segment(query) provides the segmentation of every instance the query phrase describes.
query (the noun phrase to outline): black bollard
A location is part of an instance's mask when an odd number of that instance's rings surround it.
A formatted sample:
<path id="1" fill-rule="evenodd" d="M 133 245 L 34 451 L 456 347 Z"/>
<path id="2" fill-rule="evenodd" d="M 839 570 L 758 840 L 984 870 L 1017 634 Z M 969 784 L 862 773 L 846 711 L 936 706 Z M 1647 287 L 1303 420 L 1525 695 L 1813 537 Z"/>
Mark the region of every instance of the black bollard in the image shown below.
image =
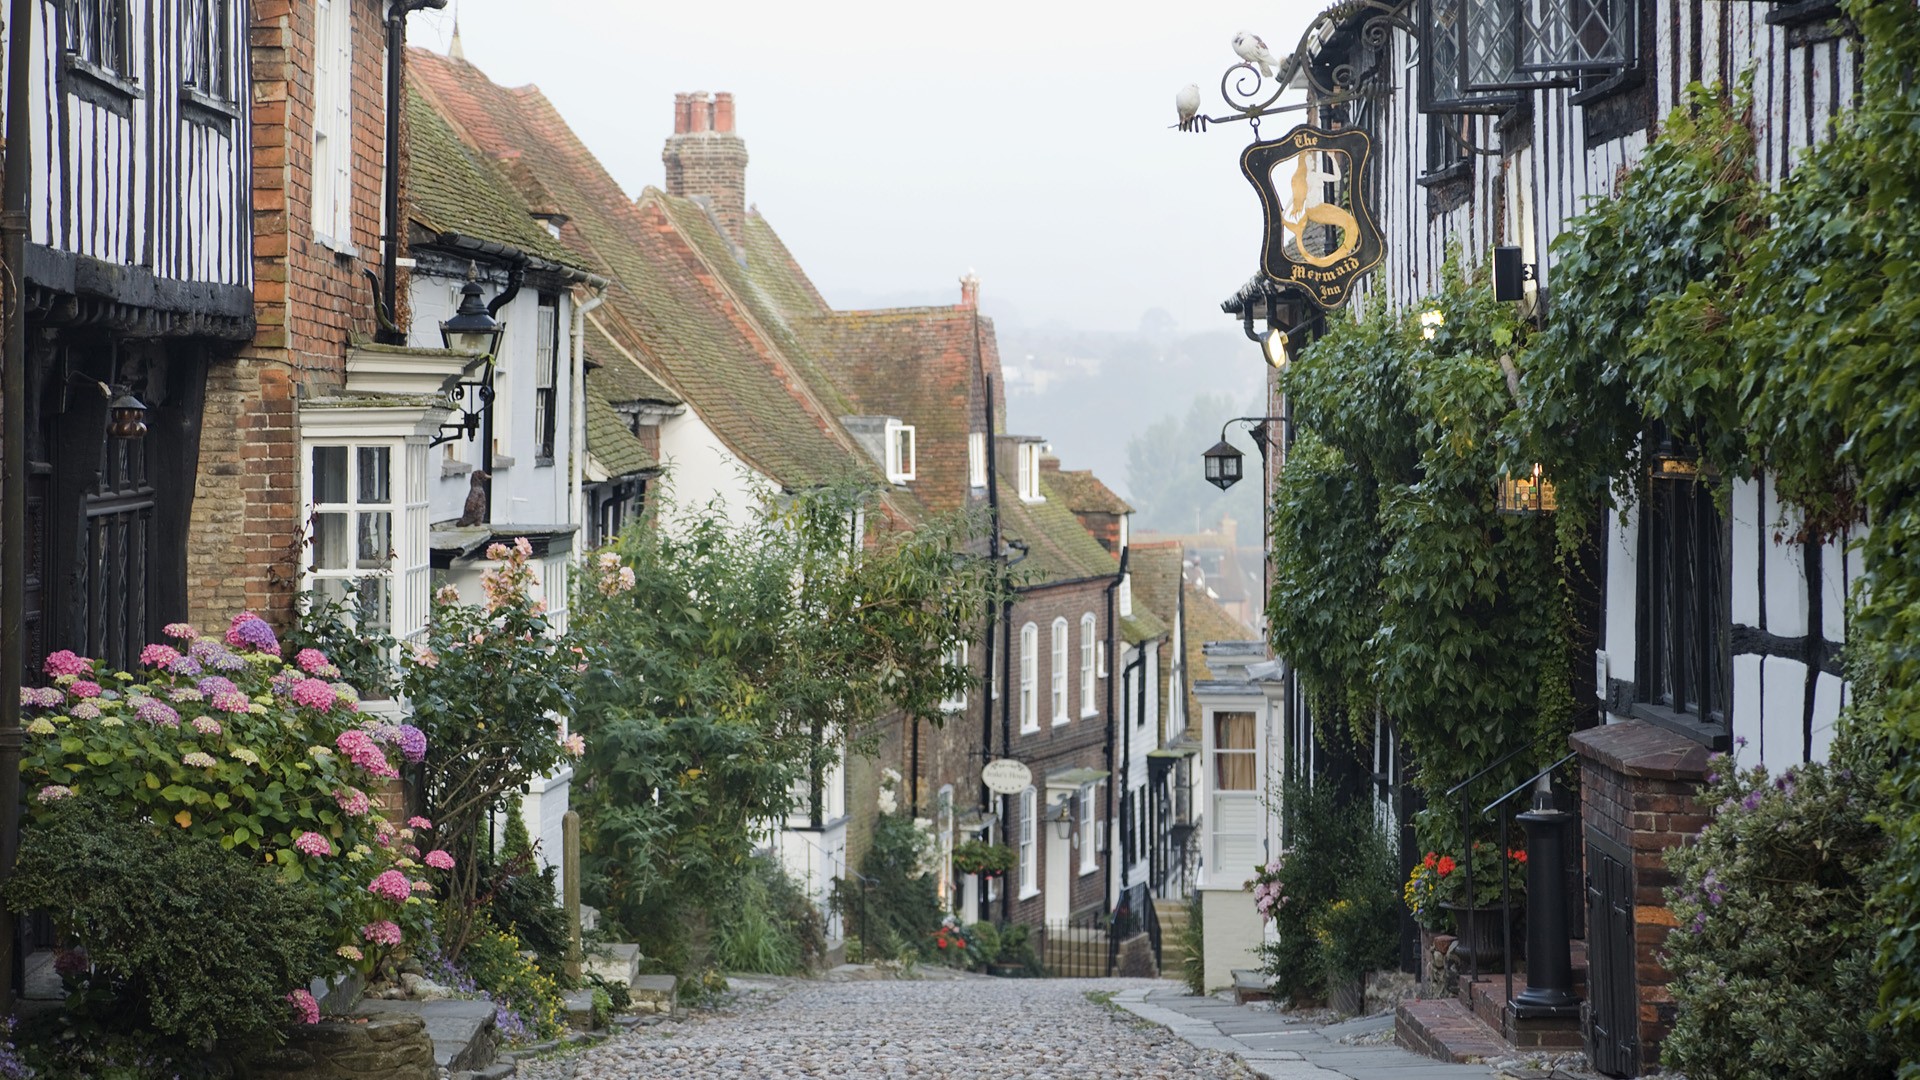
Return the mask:
<path id="1" fill-rule="evenodd" d="M 1517 816 L 1527 833 L 1527 988 L 1515 996 L 1512 1002 L 1517 1017 L 1569 1016 L 1578 1010 L 1579 1000 L 1572 991 L 1572 970 L 1566 899 L 1567 835 L 1575 816 L 1553 807 L 1551 791 L 1544 782 L 1534 796 L 1534 808 Z"/>

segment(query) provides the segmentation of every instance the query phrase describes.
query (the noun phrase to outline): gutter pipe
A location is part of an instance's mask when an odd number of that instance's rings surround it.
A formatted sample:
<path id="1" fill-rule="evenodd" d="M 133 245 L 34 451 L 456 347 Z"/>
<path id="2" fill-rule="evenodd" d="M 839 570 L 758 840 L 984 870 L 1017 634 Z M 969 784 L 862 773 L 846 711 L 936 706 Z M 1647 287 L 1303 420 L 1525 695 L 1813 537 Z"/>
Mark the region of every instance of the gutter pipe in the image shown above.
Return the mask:
<path id="1" fill-rule="evenodd" d="M 572 519 L 583 531 L 587 529 L 584 484 L 586 454 L 584 328 L 586 315 L 605 303 L 605 280 L 601 278 L 599 284 L 587 283 L 595 289 L 595 294 L 583 302 L 575 298 L 571 331 L 572 358 L 570 370 L 572 410 L 570 510 Z M 575 563 L 585 558 L 584 544 L 575 543 Z"/>

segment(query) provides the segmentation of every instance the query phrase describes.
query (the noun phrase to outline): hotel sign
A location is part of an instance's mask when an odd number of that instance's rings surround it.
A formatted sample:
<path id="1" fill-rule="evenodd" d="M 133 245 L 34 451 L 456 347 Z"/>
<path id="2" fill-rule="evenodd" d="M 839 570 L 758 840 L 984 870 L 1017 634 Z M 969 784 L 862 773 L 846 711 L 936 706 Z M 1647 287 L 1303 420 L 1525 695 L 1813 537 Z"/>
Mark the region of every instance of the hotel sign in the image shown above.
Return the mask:
<path id="1" fill-rule="evenodd" d="M 1241 154 L 1241 168 L 1262 199 L 1266 229 L 1260 267 L 1272 280 L 1298 291 L 1323 310 L 1343 306 L 1355 281 L 1381 261 L 1385 253 L 1381 234 L 1364 202 L 1362 178 L 1366 177 L 1371 144 L 1365 132 L 1355 129 L 1334 132 L 1303 125 L 1277 140 L 1252 144 Z"/>

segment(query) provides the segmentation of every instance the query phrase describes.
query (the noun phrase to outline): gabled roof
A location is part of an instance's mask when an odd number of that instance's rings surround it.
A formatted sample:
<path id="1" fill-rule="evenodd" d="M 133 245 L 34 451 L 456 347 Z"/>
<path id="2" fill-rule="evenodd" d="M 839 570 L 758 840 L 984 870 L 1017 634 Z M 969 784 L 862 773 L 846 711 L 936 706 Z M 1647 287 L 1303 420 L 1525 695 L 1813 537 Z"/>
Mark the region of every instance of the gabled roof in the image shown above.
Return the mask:
<path id="1" fill-rule="evenodd" d="M 637 364 L 631 356 L 608 336 L 592 312 L 584 320 L 583 348 L 586 359 L 595 366 L 588 376 L 587 382 L 590 390 L 595 390 L 614 403 L 640 402 L 668 405 L 683 404 L 680 398 Z"/>
<path id="2" fill-rule="evenodd" d="M 1060 493 L 1068 508 L 1077 513 L 1093 513 L 1124 514 L 1131 513 L 1133 509 L 1089 470 L 1071 470 L 1057 469 L 1049 473 L 1052 488 Z"/>
<path id="3" fill-rule="evenodd" d="M 497 165 L 470 150 L 420 94 L 410 89 L 406 96 L 408 170 L 408 217 L 433 236 L 453 234 L 507 246 L 549 263 L 579 269 L 586 264 L 532 218 L 529 208 Z"/>
<path id="4" fill-rule="evenodd" d="M 999 454 L 1000 487 L 1003 537 L 1029 544 L 1029 555 L 1015 568 L 1029 587 L 1071 580 L 1116 575 L 1119 563 L 1084 529 L 1068 507 L 1048 486 L 1049 476 L 1041 476 L 1041 493 L 1048 497 L 1039 502 L 1026 502 L 1017 496 L 1017 454 Z"/>
<path id="5" fill-rule="evenodd" d="M 560 237 L 567 247 L 612 281 L 605 305 L 592 316 L 628 363 L 637 363 L 660 385 L 688 403 L 737 457 L 790 490 L 810 486 L 852 473 L 878 478 L 878 469 L 840 426 L 833 410 L 728 291 L 701 246 L 711 237 L 725 247 L 703 212 L 697 219 L 651 188 L 632 201 L 537 88 L 505 89 L 465 62 L 416 49 L 409 52 L 409 77 L 468 146 L 503 163 L 503 172 L 538 188 L 539 195 L 570 217 Z M 611 369 L 613 357 L 597 357 Z"/>
<path id="6" fill-rule="evenodd" d="M 610 476 L 625 476 L 658 468 L 658 463 L 605 398 L 598 394 L 589 392 L 586 396 L 585 428 L 589 453 Z"/>

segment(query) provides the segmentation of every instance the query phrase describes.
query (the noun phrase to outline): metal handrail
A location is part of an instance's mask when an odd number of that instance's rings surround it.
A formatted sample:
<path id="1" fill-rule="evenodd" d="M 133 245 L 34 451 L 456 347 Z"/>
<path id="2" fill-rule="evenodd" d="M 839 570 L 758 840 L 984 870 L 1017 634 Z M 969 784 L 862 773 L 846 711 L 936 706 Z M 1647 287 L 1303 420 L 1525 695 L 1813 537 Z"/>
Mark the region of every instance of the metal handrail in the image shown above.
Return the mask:
<path id="1" fill-rule="evenodd" d="M 1482 809 L 1480 813 L 1483 817 L 1516 795 L 1531 788 L 1543 777 L 1547 776 L 1575 757 L 1575 753 L 1569 753 L 1544 768 Z"/>
<path id="2" fill-rule="evenodd" d="M 1521 746 L 1509 752 L 1446 791 L 1442 797 L 1446 798 L 1454 795 L 1508 761 L 1530 749 L 1526 746 Z"/>
<path id="3" fill-rule="evenodd" d="M 1505 853 L 1511 850 L 1511 822 L 1507 815 L 1499 817 L 1502 912 L 1503 964 L 1505 979 L 1505 998 L 1510 1008 L 1513 998 L 1513 938 L 1511 892 L 1511 864 Z M 1448 791 L 1449 796 L 1459 791 L 1466 897 L 1471 904 L 1473 895 L 1473 854 L 1472 821 L 1469 812 L 1470 805 L 1463 788 L 1530 748 L 1523 746 L 1512 751 Z M 1548 776 L 1575 758 L 1575 753 L 1568 753 L 1535 773 L 1482 808 L 1477 816 L 1484 818 L 1516 796 L 1534 787 L 1541 778 Z M 1478 981 L 1479 949 L 1470 951 L 1469 988 Z"/>

